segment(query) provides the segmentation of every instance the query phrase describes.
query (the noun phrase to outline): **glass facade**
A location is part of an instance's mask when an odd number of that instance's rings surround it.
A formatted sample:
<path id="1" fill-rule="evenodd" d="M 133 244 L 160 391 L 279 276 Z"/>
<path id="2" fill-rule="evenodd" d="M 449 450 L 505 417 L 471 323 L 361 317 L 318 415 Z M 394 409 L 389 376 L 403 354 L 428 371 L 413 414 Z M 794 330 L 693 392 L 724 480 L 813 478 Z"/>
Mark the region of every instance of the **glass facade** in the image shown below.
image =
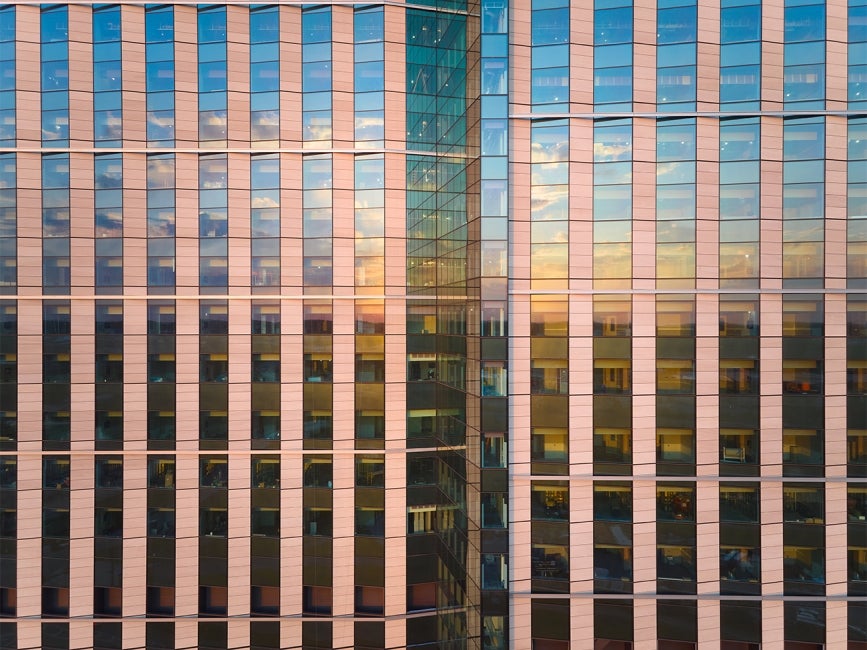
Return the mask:
<path id="1" fill-rule="evenodd" d="M 867 8 L 863 0 L 719 1 L 423 0 L 413 4 L 169 3 L 0 4 L 0 648 L 383 649 L 805 650 L 867 647 L 867 118 Z"/>

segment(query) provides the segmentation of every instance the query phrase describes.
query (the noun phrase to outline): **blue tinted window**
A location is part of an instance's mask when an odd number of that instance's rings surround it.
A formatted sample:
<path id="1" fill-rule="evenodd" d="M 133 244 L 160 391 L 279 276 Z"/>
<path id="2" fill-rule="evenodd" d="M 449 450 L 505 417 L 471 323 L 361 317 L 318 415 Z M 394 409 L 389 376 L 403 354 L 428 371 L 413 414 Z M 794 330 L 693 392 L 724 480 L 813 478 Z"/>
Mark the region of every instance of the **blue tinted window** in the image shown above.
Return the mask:
<path id="1" fill-rule="evenodd" d="M 696 126 L 692 120 L 684 122 L 676 122 L 660 123 L 657 130 L 657 161 L 690 160 L 695 158 L 696 144 Z"/>
<path id="2" fill-rule="evenodd" d="M 68 65 L 67 61 L 52 61 L 50 62 L 43 62 L 41 71 L 42 75 L 42 83 L 41 87 L 43 91 L 68 90 Z"/>
<path id="3" fill-rule="evenodd" d="M 380 90 L 384 89 L 384 65 L 382 61 L 374 61 L 355 64 L 354 88 L 355 92 L 364 92 Z"/>
<path id="4" fill-rule="evenodd" d="M 227 88 L 227 73 L 226 64 L 223 60 L 222 62 L 200 63 L 198 80 L 199 86 L 199 92 L 225 91 Z"/>
<path id="5" fill-rule="evenodd" d="M 267 92 L 279 90 L 279 61 L 268 61 L 266 62 L 251 64 L 251 90 L 254 92 Z"/>
<path id="6" fill-rule="evenodd" d="M 825 35 L 825 5 L 814 5 L 785 8 L 785 42 L 790 43 L 802 41 L 819 40 L 823 39 Z"/>
<path id="7" fill-rule="evenodd" d="M 52 188 L 69 188 L 69 158 L 67 154 L 44 155 L 42 162 L 42 187 L 47 189 Z"/>
<path id="8" fill-rule="evenodd" d="M 303 92 L 318 92 L 331 90 L 331 62 L 316 62 L 302 64 L 302 86 Z"/>
<path id="9" fill-rule="evenodd" d="M 598 123 L 594 129 L 594 162 L 601 162 L 631 160 L 632 154 L 632 126 L 630 122 L 617 121 L 616 123 L 606 122 Z"/>
<path id="10" fill-rule="evenodd" d="M 602 68 L 631 66 L 633 62 L 633 52 L 632 43 L 616 45 L 597 46 L 594 51 L 594 63 L 597 68 Z"/>
<path id="11" fill-rule="evenodd" d="M 720 102 L 737 102 L 759 100 L 761 76 L 759 65 L 750 65 L 748 66 L 728 67 L 720 70 Z"/>
<path id="12" fill-rule="evenodd" d="M 594 74 L 594 102 L 599 103 L 611 103 L 630 102 L 632 98 L 632 87 L 633 67 L 628 67 L 597 69 Z"/>
<path id="13" fill-rule="evenodd" d="M 848 96 L 850 101 L 854 102 L 867 100 L 867 65 L 857 66 L 851 64 L 849 68 L 848 91 Z"/>
<path id="14" fill-rule="evenodd" d="M 537 103 L 561 102 L 568 100 L 569 84 L 569 71 L 568 67 L 563 67 L 559 68 L 547 68 L 539 70 L 533 70 L 532 75 L 532 102 Z"/>
<path id="15" fill-rule="evenodd" d="M 633 12 L 631 7 L 600 11 L 596 11 L 594 15 L 594 44 L 599 45 L 625 43 L 631 42 L 633 27 Z"/>
<path id="16" fill-rule="evenodd" d="M 356 11 L 354 22 L 354 39 L 356 43 L 384 40 L 384 21 L 382 8 L 372 10 Z"/>
<path id="17" fill-rule="evenodd" d="M 276 7 L 270 7 L 262 10 L 254 10 L 250 12 L 250 38 L 251 44 L 279 41 L 279 15 Z"/>
<path id="18" fill-rule="evenodd" d="M 569 50 L 569 46 L 565 44 L 563 45 L 554 45 L 534 47 L 532 50 L 532 68 L 559 67 L 564 65 L 568 62 Z"/>
<path id="19" fill-rule="evenodd" d="M 533 127 L 532 132 L 532 145 L 531 162 L 552 162 L 568 160 L 569 128 L 568 123 L 558 121 L 547 124 L 543 123 Z"/>
<path id="20" fill-rule="evenodd" d="M 690 66 L 666 68 L 657 72 L 657 102 L 662 103 L 669 103 L 694 101 L 696 96 L 695 75 L 695 66 Z"/>
<path id="21" fill-rule="evenodd" d="M 848 27 L 848 39 L 850 43 L 867 41 L 867 5 L 858 7 L 853 6 L 849 8 Z"/>
<path id="22" fill-rule="evenodd" d="M 68 15 L 66 6 L 42 11 L 41 20 L 41 41 L 44 43 L 64 41 L 68 39 Z"/>
<path id="23" fill-rule="evenodd" d="M 120 189 L 122 185 L 122 157 L 118 154 L 102 155 L 96 156 L 94 160 L 95 172 L 95 189 Z"/>
<path id="24" fill-rule="evenodd" d="M 820 119 L 807 121 L 788 121 L 784 126 L 784 138 L 783 159 L 787 161 L 792 160 L 807 160 L 824 158 L 824 122 Z"/>
<path id="25" fill-rule="evenodd" d="M 720 56 L 721 66 L 744 65 L 758 63 L 761 59 L 761 43 L 757 41 L 720 46 Z"/>
<path id="26" fill-rule="evenodd" d="M 7 60 L 5 61 L 0 61 L 0 90 L 15 90 L 15 60 Z"/>
<path id="27" fill-rule="evenodd" d="M 226 40 L 226 10 L 224 6 L 220 8 L 204 10 L 199 12 L 198 19 L 198 43 L 218 42 Z"/>
<path id="28" fill-rule="evenodd" d="M 793 43 L 786 45 L 784 55 L 784 66 L 800 65 L 824 62 L 825 52 L 825 45 L 824 41 L 812 41 L 810 42 Z"/>
<path id="29" fill-rule="evenodd" d="M 15 37 L 15 6 L 0 8 L 0 41 L 14 41 Z"/>
<path id="30" fill-rule="evenodd" d="M 305 43 L 326 43 L 331 41 L 331 14 L 330 9 L 318 9 L 313 11 L 305 11 L 302 15 L 302 41 Z"/>
<path id="31" fill-rule="evenodd" d="M 825 67 L 823 63 L 814 65 L 794 66 L 786 68 L 784 78 L 784 92 L 786 101 L 797 101 L 818 100 L 824 98 L 825 86 Z"/>
<path id="32" fill-rule="evenodd" d="M 100 42 L 120 40 L 120 11 L 118 7 L 114 7 L 109 9 L 104 9 L 98 10 L 93 13 L 93 40 L 95 43 Z"/>
<path id="33" fill-rule="evenodd" d="M 150 62 L 146 64 L 146 88 L 147 92 L 169 91 L 174 89 L 174 62 L 170 61 L 162 61 L 160 62 Z"/>
<path id="34" fill-rule="evenodd" d="M 657 44 L 667 44 L 696 41 L 696 8 L 693 6 L 662 10 L 658 10 L 657 35 Z"/>
<path id="35" fill-rule="evenodd" d="M 163 42 L 170 42 L 174 40 L 173 8 L 169 7 L 155 10 L 148 10 L 145 15 L 145 28 L 146 42 L 150 43 Z"/>
<path id="36" fill-rule="evenodd" d="M 101 62 L 121 59 L 121 47 L 119 41 L 111 41 L 113 42 L 95 43 L 93 49 L 93 57 L 95 62 Z"/>
<path id="37" fill-rule="evenodd" d="M 121 61 L 108 61 L 110 62 L 94 63 L 94 81 L 93 90 L 96 92 L 117 90 L 121 89 Z"/>
<path id="38" fill-rule="evenodd" d="M 567 43 L 569 35 L 569 12 L 568 8 L 532 12 L 532 45 L 539 45 L 561 43 Z"/>
<path id="39" fill-rule="evenodd" d="M 720 39 L 721 43 L 731 43 L 760 40 L 761 6 L 745 6 L 721 10 L 721 30 Z"/>
<path id="40" fill-rule="evenodd" d="M 68 112 L 67 108 L 62 110 L 43 111 L 42 122 L 42 132 L 43 140 L 67 140 L 69 136 Z"/>

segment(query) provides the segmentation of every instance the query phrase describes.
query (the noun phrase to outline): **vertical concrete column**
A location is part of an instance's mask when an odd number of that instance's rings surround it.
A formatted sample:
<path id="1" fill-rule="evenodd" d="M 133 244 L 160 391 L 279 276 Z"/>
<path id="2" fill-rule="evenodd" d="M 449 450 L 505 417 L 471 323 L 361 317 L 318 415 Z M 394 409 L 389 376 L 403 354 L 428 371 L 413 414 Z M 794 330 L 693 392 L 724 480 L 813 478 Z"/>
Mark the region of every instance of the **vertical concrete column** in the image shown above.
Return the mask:
<path id="1" fill-rule="evenodd" d="M 696 535 L 697 557 L 697 590 L 699 597 L 697 605 L 697 639 L 699 647 L 711 650 L 719 649 L 721 632 L 720 615 L 720 601 L 716 599 L 701 599 L 702 595 L 712 597 L 719 593 L 720 583 L 720 566 L 719 543 L 720 538 L 719 509 L 719 485 L 717 481 L 699 480 L 696 484 Z M 701 448 L 700 440 L 696 445 Z M 700 358 L 701 352 L 696 356 Z M 716 449 L 718 445 L 711 448 Z"/>
<path id="2" fill-rule="evenodd" d="M 228 505 L 229 519 L 228 558 L 228 616 L 245 616 L 250 614 L 251 592 L 251 464 L 249 452 L 229 453 Z M 233 630 L 230 624 L 230 635 L 239 633 L 237 629 Z M 230 418 L 233 404 L 230 403 Z"/>
<path id="3" fill-rule="evenodd" d="M 762 595 L 772 597 L 762 601 L 762 636 L 763 648 L 767 643 L 775 650 L 783 650 L 784 620 L 783 601 L 772 598 L 779 598 L 783 593 L 783 538 L 782 485 L 779 481 L 767 480 L 761 484 L 761 520 L 762 524 L 761 551 Z M 761 471 L 779 471 L 778 467 L 765 469 L 764 464 Z M 762 432 L 768 430 L 763 425 Z M 763 446 L 762 451 L 763 456 L 765 451 Z"/>
<path id="4" fill-rule="evenodd" d="M 42 519 L 42 456 L 34 453 L 18 453 L 17 496 L 17 597 L 17 617 L 41 617 Z M 25 640 L 28 635 L 26 627 L 18 622 L 19 647 L 42 647 L 37 621 L 36 642 L 25 646 Z M 33 430 L 20 427 L 20 431 Z M 26 322 L 19 320 L 20 325 Z M 19 441 L 19 452 L 22 445 Z"/>
<path id="5" fill-rule="evenodd" d="M 696 269 L 696 289 L 713 289 L 719 288 L 719 120 L 711 118 L 698 118 L 696 138 L 696 178 L 700 180 L 700 188 L 696 195 Z M 706 336 L 718 337 L 718 327 L 707 332 Z M 697 355 L 697 361 L 701 359 L 701 355 Z"/>
<path id="6" fill-rule="evenodd" d="M 251 387 L 251 352 L 252 342 L 250 334 L 251 326 L 251 302 L 246 299 L 228 300 L 229 320 L 229 383 L 228 387 L 229 425 L 229 450 L 245 454 L 248 459 L 251 446 L 251 412 L 252 408 Z M 237 291 L 240 296 L 244 290 L 238 287 Z M 246 469 L 249 474 L 250 467 Z M 234 487 L 230 482 L 230 488 Z"/>
<path id="7" fill-rule="evenodd" d="M 175 138 L 177 147 L 198 147 L 199 141 L 198 97 L 198 15 L 196 5 L 176 5 L 174 6 L 175 62 Z M 184 178 L 178 165 L 178 180 Z M 178 217 L 181 215 L 180 199 L 178 205 Z M 181 286 L 180 277 L 177 284 Z M 177 256 L 180 260 L 180 251 Z"/>
<path id="8" fill-rule="evenodd" d="M 18 291 L 20 295 L 42 295 L 42 227 L 41 156 L 36 153 L 18 153 L 16 157 L 17 207 L 17 245 Z M 19 419 L 19 431 L 29 430 Z M 24 368 L 19 368 L 19 374 L 21 378 L 32 376 L 22 372 Z M 38 320 L 41 335 L 41 310 Z M 23 7 L 17 7 L 15 11 L 20 12 Z M 19 145 L 24 145 L 20 138 L 19 130 Z M 19 329 L 23 320 L 19 317 Z M 32 218 L 21 218 L 29 214 Z M 38 12 L 35 17 L 38 25 Z M 39 75 L 38 67 L 34 74 Z M 40 143 L 32 143 L 34 147 Z M 22 93 L 18 91 L 19 98 Z"/>
<path id="9" fill-rule="evenodd" d="M 719 103 L 720 67 L 719 37 L 720 33 L 720 0 L 704 0 L 697 3 L 697 23 L 700 27 L 700 39 L 697 44 L 697 107 L 699 111 L 717 111 Z M 697 178 L 702 179 L 702 187 L 715 188 L 714 182 L 705 179 L 699 171 Z M 702 138 L 697 137 L 697 145 L 701 148 Z M 699 611 L 699 619 L 703 615 Z M 713 122 L 717 120 L 707 120 Z"/>
<path id="10" fill-rule="evenodd" d="M 95 306 L 93 300 L 71 300 L 70 305 L 71 331 L 70 346 L 71 383 L 70 388 L 70 432 L 71 450 L 92 453 L 94 446 L 95 353 L 96 351 L 94 333 Z M 91 526 L 90 537 L 94 533 Z"/>
<path id="11" fill-rule="evenodd" d="M 569 87 L 570 97 L 570 112 L 592 112 L 594 104 L 594 69 L 592 63 L 593 59 L 594 33 L 594 3 L 578 3 L 571 6 L 569 14 L 570 24 L 570 41 L 569 62 L 570 83 Z"/>
<path id="12" fill-rule="evenodd" d="M 147 291 L 147 192 L 146 188 L 147 170 L 146 155 L 138 153 L 124 153 L 122 166 L 123 182 L 123 273 L 124 281 L 123 294 L 128 295 L 145 295 Z M 130 319 L 125 317 L 125 325 L 130 326 Z"/>
<path id="13" fill-rule="evenodd" d="M 633 109 L 638 112 L 656 110 L 656 12 L 657 8 L 655 2 L 650 2 L 634 7 L 633 46 L 633 61 L 635 62 L 633 76 Z"/>
<path id="14" fill-rule="evenodd" d="M 279 9 L 280 13 L 280 78 L 281 82 L 280 99 L 280 129 L 281 147 L 299 147 L 302 140 L 302 94 L 299 90 L 302 84 L 301 19 L 301 7 L 280 5 Z M 300 174 L 289 178 L 300 179 Z M 288 186 L 298 185 L 297 181 Z"/>
<path id="15" fill-rule="evenodd" d="M 194 619 L 188 620 L 175 620 L 175 648 L 198 648 L 198 621 Z"/>
<path id="16" fill-rule="evenodd" d="M 335 148 L 355 147 L 354 99 L 354 73 L 349 72 L 354 70 L 354 6 L 332 5 L 332 14 L 332 143 Z M 337 636 L 333 639 L 337 645 Z M 404 26 L 401 33 L 406 31 Z"/>
<path id="17" fill-rule="evenodd" d="M 303 196 L 298 181 L 302 176 L 302 160 L 299 154 L 282 153 L 280 157 L 281 179 L 280 202 L 281 226 L 281 283 L 284 293 L 298 295 L 302 294 L 303 238 L 303 227 L 302 220 Z M 300 334 L 302 329 L 287 329 L 287 333 Z M 285 123 L 286 119 L 281 119 L 281 123 Z M 299 357 L 299 369 L 302 363 Z M 299 326 L 301 325 L 299 312 Z"/>
<path id="18" fill-rule="evenodd" d="M 654 480 L 644 479 L 633 480 L 633 566 L 634 594 L 640 597 L 633 599 L 634 615 L 634 647 L 638 650 L 655 650 L 657 635 L 657 618 L 656 599 L 652 597 L 656 592 L 657 559 L 656 546 L 656 484 Z M 648 468 L 636 466 L 635 474 L 646 472 Z M 634 405 L 634 411 L 640 411 L 638 407 Z"/>
<path id="19" fill-rule="evenodd" d="M 147 139 L 146 87 L 145 76 L 145 22 L 144 5 L 123 4 L 121 8 L 121 55 L 123 64 L 122 75 L 122 122 L 124 147 L 142 147 Z M 125 282 L 129 283 L 127 277 L 129 260 L 125 249 L 124 254 L 124 268 Z M 125 189 L 125 198 L 129 195 Z M 124 241 L 125 247 L 129 241 Z"/>
<path id="20" fill-rule="evenodd" d="M 354 467 L 354 453 L 334 453 L 333 466 L 334 481 L 333 498 L 333 523 L 332 616 L 351 616 L 354 611 L 355 510 Z"/>
<path id="21" fill-rule="evenodd" d="M 227 647 L 234 648 L 244 648 L 250 646 L 250 627 L 251 621 L 248 619 L 243 619 L 239 620 L 229 620 L 227 627 Z M 231 605 L 232 592 L 230 588 L 230 609 Z M 231 562 L 231 550 L 230 552 L 230 564 Z M 230 585 L 232 584 L 230 579 Z"/>
<path id="22" fill-rule="evenodd" d="M 92 453 L 73 453 L 71 457 L 70 474 L 70 483 L 69 582 L 69 618 L 89 616 L 93 615 L 94 527 L 94 458 Z M 72 645 L 72 634 L 70 640 Z"/>
<path id="23" fill-rule="evenodd" d="M 89 620 L 72 620 L 68 623 L 69 627 L 69 639 L 70 647 L 92 647 L 93 643 L 93 623 Z"/>
<path id="24" fill-rule="evenodd" d="M 122 592 L 122 612 L 125 617 L 141 617 L 146 615 L 146 602 L 147 538 L 147 455 L 128 453 L 123 456 L 123 568 L 122 585 L 127 586 Z M 147 409 L 143 403 L 140 408 L 143 414 Z M 130 427 L 125 426 L 125 439 Z M 137 321 L 143 323 L 144 319 Z"/>
<path id="25" fill-rule="evenodd" d="M 251 285 L 251 232 L 250 213 L 251 207 L 250 184 L 251 156 L 245 153 L 228 153 L 228 177 L 229 181 L 228 198 L 228 255 L 229 259 L 228 276 L 229 294 L 249 295 Z M 249 318 L 243 331 L 249 332 Z M 230 104 L 230 128 L 232 124 L 232 109 Z M 245 111 L 246 117 L 249 121 L 249 111 Z"/>
<path id="26" fill-rule="evenodd" d="M 384 47 L 385 111 L 385 144 L 387 148 L 405 149 L 406 135 L 406 13 L 402 6 L 386 4 L 384 8 L 384 28 L 385 40 Z M 406 187 L 406 176 L 404 175 L 399 186 L 403 191 Z M 386 636 L 388 641 L 389 628 L 387 628 Z M 405 231 L 400 237 L 405 237 Z M 401 256 L 405 256 L 405 249 Z"/>
<path id="27" fill-rule="evenodd" d="M 846 295 L 829 293 L 825 297 L 825 348 L 824 352 L 825 364 L 825 477 L 846 477 L 848 456 L 847 443 L 847 345 L 846 328 L 847 314 Z M 845 541 L 840 548 L 846 549 Z M 837 258 L 844 257 L 838 253 Z M 834 547 L 828 545 L 829 550 Z"/>
<path id="28" fill-rule="evenodd" d="M 177 453 L 176 472 L 176 566 L 175 589 L 175 617 L 197 616 L 199 599 L 198 589 L 199 557 L 199 466 L 198 453 L 185 452 Z M 197 631 L 195 621 L 191 621 L 192 629 L 185 628 L 180 622 L 176 623 L 175 647 L 197 646 Z M 182 403 L 179 390 L 178 400 L 177 427 L 178 433 L 190 429 L 189 424 L 181 423 L 182 415 L 189 408 Z M 178 314 L 178 324 L 183 323 L 180 308 Z M 198 408 L 194 408 L 193 411 L 198 418 Z M 182 449 L 180 439 L 177 448 Z M 191 430 L 198 431 L 197 425 Z M 179 340 L 178 350 L 182 347 Z"/>
<path id="29" fill-rule="evenodd" d="M 199 155 L 188 153 L 177 153 L 175 157 L 176 174 L 175 247 L 176 286 L 178 295 L 198 295 L 199 283 L 199 192 L 198 182 L 199 162 Z M 177 121 L 181 120 L 182 110 L 179 105 L 176 111 Z M 198 323 L 198 315 L 193 322 Z M 180 315 L 177 322 L 181 324 Z"/>
<path id="30" fill-rule="evenodd" d="M 697 640 L 700 648 L 719 649 L 721 633 L 719 600 L 701 600 L 702 595 L 712 596 L 718 594 L 720 585 L 719 562 L 720 525 L 719 520 L 719 483 L 716 478 L 719 473 L 719 303 L 717 294 L 698 293 L 696 300 L 696 474 L 699 479 L 696 484 L 697 592 L 700 598 L 697 604 Z M 712 246 L 700 240 L 701 234 L 715 235 L 718 231 L 715 227 L 697 231 L 697 266 L 704 257 L 704 249 Z M 707 284 L 715 283 L 715 278 L 705 278 Z M 718 243 L 713 241 L 713 251 L 718 252 Z M 709 263 L 707 275 L 713 275 Z"/>
<path id="31" fill-rule="evenodd" d="M 123 392 L 124 450 L 147 450 L 147 303 L 143 300 L 128 300 L 123 303 L 124 331 L 123 347 L 124 363 L 124 379 Z"/>
<path id="32" fill-rule="evenodd" d="M 280 595 L 281 615 L 296 615 L 302 611 L 303 523 L 303 487 L 298 479 L 302 471 L 302 460 L 299 454 L 291 453 L 281 453 L 280 502 L 281 523 L 280 532 Z M 286 629 L 288 622 L 284 620 L 281 625 L 281 638 L 286 639 L 301 639 L 301 620 L 295 621 L 297 628 L 291 625 Z M 284 423 L 288 412 L 284 411 L 280 418 Z M 285 636 L 290 630 L 294 636 Z"/>
<path id="33" fill-rule="evenodd" d="M 229 147 L 248 147 L 250 142 L 250 49 L 249 6 L 227 5 L 226 9 L 227 29 L 227 72 L 228 86 L 227 99 L 228 117 L 227 138 Z M 248 185 L 231 183 L 238 187 L 248 187 Z M 235 264 L 230 262 L 230 272 Z M 231 207 L 231 189 L 230 191 L 230 211 Z M 232 626 L 230 626 L 230 636 L 232 633 Z M 230 167 L 230 181 L 232 171 Z M 230 217 L 230 230 L 232 221 Z"/>
<path id="34" fill-rule="evenodd" d="M 632 423 L 633 449 L 633 474 L 637 476 L 654 474 L 656 458 L 656 409 L 655 390 L 656 383 L 655 306 L 655 296 L 651 294 L 637 294 L 633 298 L 632 329 L 633 333 L 632 342 L 633 403 Z M 654 496 L 654 522 L 655 520 L 655 487 L 651 490 Z M 639 493 L 637 486 L 633 494 Z M 633 544 L 638 547 L 637 538 Z"/>
<path id="35" fill-rule="evenodd" d="M 826 90 L 826 107 L 830 110 L 846 110 L 848 106 L 848 9 L 845 3 L 828 2 L 825 7 L 826 17 L 825 39 L 826 51 L 826 70 L 825 74 Z M 826 197 L 831 198 L 832 194 L 826 190 Z M 832 177 L 826 175 L 826 182 Z"/>
<path id="36" fill-rule="evenodd" d="M 656 204 L 656 120 L 648 118 L 634 118 L 633 123 L 633 220 L 632 239 L 633 261 L 633 289 L 655 289 L 656 261 L 656 226 L 655 222 Z M 636 75 L 635 97 L 638 102 L 639 75 Z M 640 43 L 635 43 L 635 59 L 639 60 Z M 639 386 L 639 379 L 633 376 L 633 386 Z M 633 314 L 633 322 L 637 323 L 640 316 Z M 655 388 L 655 366 L 652 384 Z M 651 75 L 655 80 L 655 69 Z M 654 330 L 649 336 L 656 335 Z M 639 24 L 636 20 L 636 32 Z"/>
<path id="37" fill-rule="evenodd" d="M 68 45 L 69 69 L 69 127 L 70 143 L 72 147 L 91 147 L 93 142 L 93 66 L 92 43 L 92 8 L 87 5 L 68 5 L 68 29 L 69 41 Z"/>
<path id="38" fill-rule="evenodd" d="M 784 0 L 762 0 L 762 32 L 761 36 L 762 86 L 761 90 L 762 110 L 779 110 L 783 108 L 784 24 Z M 768 277 L 763 268 L 762 278 Z M 765 140 L 765 130 L 762 134 L 763 144 Z M 763 215 L 768 214 L 762 211 Z"/>
<path id="39" fill-rule="evenodd" d="M 199 379 L 200 375 L 199 362 L 199 300 L 177 300 L 176 307 L 176 398 L 177 403 L 176 420 L 177 450 L 199 451 Z M 188 458 L 178 458 L 178 464 L 190 462 Z M 179 502 L 177 511 L 183 512 Z M 198 486 L 198 477 L 196 477 L 196 486 Z"/>
<path id="40" fill-rule="evenodd" d="M 28 512 L 21 504 L 21 478 L 29 475 L 21 464 L 26 457 L 23 452 L 42 452 L 43 397 L 42 392 L 43 365 L 42 342 L 42 302 L 38 300 L 19 300 L 17 305 L 18 327 L 18 348 L 17 352 L 18 368 L 18 447 L 19 457 L 18 480 L 19 502 L 18 506 L 19 526 L 19 536 L 21 529 L 21 514 Z M 37 465 L 36 475 L 41 477 L 41 459 Z M 41 525 L 37 529 L 35 537 L 41 537 Z"/>
<path id="41" fill-rule="evenodd" d="M 88 296 L 93 294 L 95 282 L 94 245 L 94 156 L 88 153 L 78 153 L 72 152 L 69 156 L 70 202 L 70 264 L 71 294 Z"/>

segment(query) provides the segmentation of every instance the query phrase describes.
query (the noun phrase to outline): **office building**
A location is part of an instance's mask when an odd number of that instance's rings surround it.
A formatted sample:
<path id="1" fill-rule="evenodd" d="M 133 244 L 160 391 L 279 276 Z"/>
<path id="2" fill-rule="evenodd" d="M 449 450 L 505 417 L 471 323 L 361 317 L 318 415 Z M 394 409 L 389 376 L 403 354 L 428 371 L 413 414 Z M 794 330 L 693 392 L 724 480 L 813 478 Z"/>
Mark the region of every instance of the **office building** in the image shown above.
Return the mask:
<path id="1" fill-rule="evenodd" d="M 151 3 L 0 4 L 0 648 L 71 648 L 601 650 L 864 650 L 867 646 L 867 4 L 864 0 L 421 0 L 416 3 Z"/>

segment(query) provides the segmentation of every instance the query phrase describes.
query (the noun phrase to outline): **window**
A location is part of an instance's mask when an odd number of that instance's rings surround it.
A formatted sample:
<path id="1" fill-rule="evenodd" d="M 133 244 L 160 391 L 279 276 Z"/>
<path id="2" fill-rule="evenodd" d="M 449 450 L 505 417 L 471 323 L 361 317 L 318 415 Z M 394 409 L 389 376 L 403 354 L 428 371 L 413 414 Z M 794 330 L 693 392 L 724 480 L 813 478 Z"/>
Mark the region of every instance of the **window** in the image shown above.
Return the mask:
<path id="1" fill-rule="evenodd" d="M 568 432 L 564 429 L 550 429 L 534 428 L 531 434 L 531 458 L 535 461 L 564 462 L 568 462 Z"/>
<path id="2" fill-rule="evenodd" d="M 280 460 L 276 457 L 265 456 L 259 457 L 255 456 L 252 458 L 251 485 L 255 488 L 279 488 L 280 484 Z"/>
<path id="3" fill-rule="evenodd" d="M 200 485 L 203 487 L 220 487 L 224 488 L 228 486 L 228 460 L 224 457 L 204 457 L 200 459 L 201 476 Z"/>
<path id="4" fill-rule="evenodd" d="M 364 507 L 356 506 L 355 515 L 355 535 L 367 536 L 384 537 L 385 513 L 384 508 L 370 507 Z"/>
<path id="5" fill-rule="evenodd" d="M 355 472 L 356 476 L 355 480 L 356 486 L 369 487 L 385 487 L 385 465 L 384 456 L 378 455 L 362 455 L 355 458 Z"/>
<path id="6" fill-rule="evenodd" d="M 657 486 L 657 519 L 661 521 L 666 520 L 695 522 L 695 487 L 687 484 L 667 484 Z"/>
<path id="7" fill-rule="evenodd" d="M 754 484 L 729 484 L 721 483 L 720 488 L 720 521 L 733 522 L 746 522 L 759 523 L 760 510 L 759 487 Z"/>
<path id="8" fill-rule="evenodd" d="M 552 580 L 569 580 L 569 555 L 567 546 L 560 545 L 539 543 L 532 543 L 531 550 L 531 577 Z"/>
<path id="9" fill-rule="evenodd" d="M 820 524 L 824 523 L 824 491 L 821 486 L 793 484 L 784 484 L 783 491 L 783 521 L 789 523 L 799 523 Z"/>
<path id="10" fill-rule="evenodd" d="M 507 464 L 507 445 L 504 434 L 490 433 L 482 433 L 482 442 L 481 459 L 482 467 L 489 468 L 504 468 Z"/>
<path id="11" fill-rule="evenodd" d="M 96 487 L 101 488 L 112 488 L 117 489 L 123 487 L 123 460 L 120 458 L 105 458 L 101 459 L 97 458 L 96 462 Z"/>
<path id="12" fill-rule="evenodd" d="M 556 482 L 546 483 L 535 481 L 532 486 L 531 493 L 531 516 L 533 520 L 549 520 L 568 521 L 570 512 L 569 507 L 569 496 L 568 485 L 563 482 Z"/>
<path id="13" fill-rule="evenodd" d="M 611 483 L 595 482 L 593 490 L 594 498 L 593 502 L 594 520 L 632 521 L 632 489 L 630 485 L 625 483 Z"/>

